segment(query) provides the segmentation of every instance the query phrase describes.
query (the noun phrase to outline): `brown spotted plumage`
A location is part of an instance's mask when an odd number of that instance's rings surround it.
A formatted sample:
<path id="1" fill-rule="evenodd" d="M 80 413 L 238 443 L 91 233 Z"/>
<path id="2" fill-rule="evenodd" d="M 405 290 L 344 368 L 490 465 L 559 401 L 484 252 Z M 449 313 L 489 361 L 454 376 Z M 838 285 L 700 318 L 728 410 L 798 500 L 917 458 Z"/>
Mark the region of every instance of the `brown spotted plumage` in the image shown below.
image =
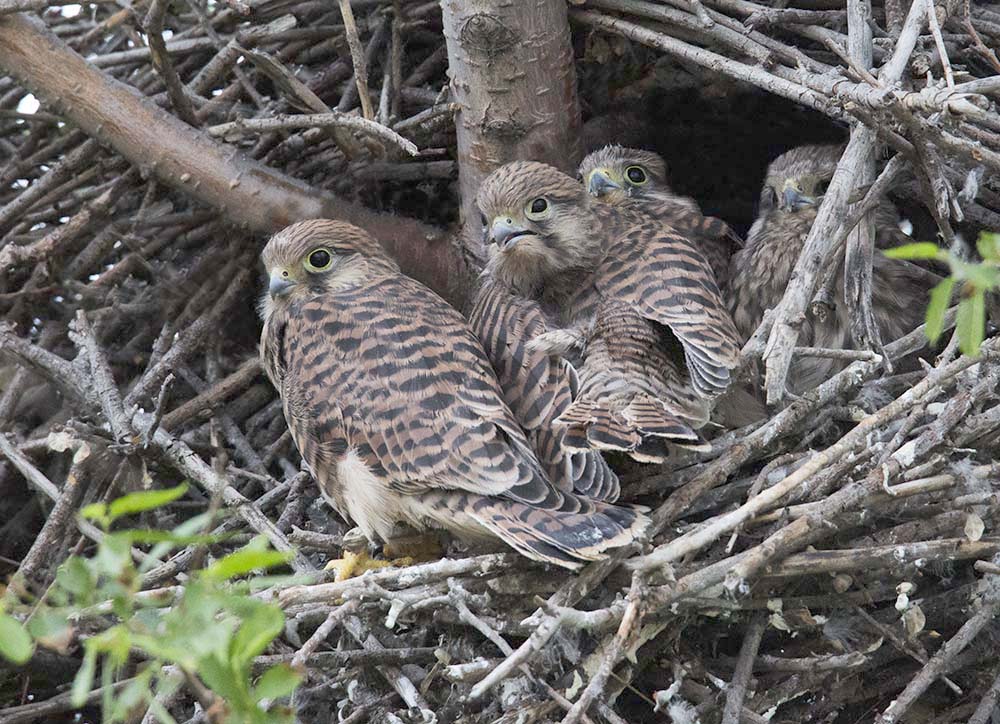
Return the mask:
<path id="1" fill-rule="evenodd" d="M 785 290 L 843 150 L 843 145 L 800 146 L 778 157 L 769 165 L 760 201 L 760 213 L 749 233 L 744 247 L 733 256 L 727 300 L 742 339 L 748 339 L 759 325 L 766 310 L 779 304 Z M 928 290 L 939 281 L 934 273 L 909 263 L 890 259 L 876 251 L 873 268 L 872 303 L 882 339 L 888 343 L 922 323 Z M 799 334 L 798 345 L 840 349 L 853 348 L 844 289 L 843 263 L 833 284 L 834 308 L 824 321 L 807 315 Z M 805 357 L 793 360 L 789 376 L 789 390 L 801 394 L 826 380 L 847 363 L 827 358 Z M 883 248 L 899 243 L 898 214 L 889 200 L 876 206 L 876 245 Z"/>
<path id="2" fill-rule="evenodd" d="M 654 152 L 615 145 L 610 145 L 588 154 L 579 166 L 578 173 L 589 193 L 607 203 L 623 208 L 632 208 L 648 214 L 655 219 L 670 225 L 695 243 L 710 265 L 721 290 L 727 287 L 730 258 L 741 245 L 738 235 L 721 219 L 703 215 L 695 199 L 676 194 L 667 183 L 667 169 L 664 159 Z"/>
<path id="3" fill-rule="evenodd" d="M 265 321 L 260 345 L 263 365 L 282 397 L 285 416 L 296 445 L 330 505 L 355 522 L 369 538 L 387 539 L 398 522 L 420 529 L 442 528 L 467 538 L 498 538 L 528 557 L 570 567 L 601 557 L 606 549 L 630 543 L 647 521 L 636 509 L 614 506 L 558 489 L 548 479 L 503 397 L 490 363 L 462 316 L 427 288 L 404 275 L 367 232 L 341 222 L 315 220 L 295 224 L 274 235 L 262 254 L 271 282 L 262 310 Z"/>
<path id="4" fill-rule="evenodd" d="M 706 422 L 714 398 L 727 388 L 737 361 L 736 333 L 707 261 L 689 239 L 643 213 L 598 202 L 569 177 L 542 163 L 516 162 L 496 170 L 484 183 L 477 196 L 488 238 L 497 248 L 484 273 L 491 283 L 534 305 L 545 318 L 547 331 L 531 340 L 526 348 L 574 360 L 580 385 L 571 405 L 556 420 L 565 431 L 564 445 L 571 449 L 621 449 L 640 461 L 663 460 L 670 445 L 700 446 L 697 429 Z M 486 330 L 486 346 L 500 349 Z"/>

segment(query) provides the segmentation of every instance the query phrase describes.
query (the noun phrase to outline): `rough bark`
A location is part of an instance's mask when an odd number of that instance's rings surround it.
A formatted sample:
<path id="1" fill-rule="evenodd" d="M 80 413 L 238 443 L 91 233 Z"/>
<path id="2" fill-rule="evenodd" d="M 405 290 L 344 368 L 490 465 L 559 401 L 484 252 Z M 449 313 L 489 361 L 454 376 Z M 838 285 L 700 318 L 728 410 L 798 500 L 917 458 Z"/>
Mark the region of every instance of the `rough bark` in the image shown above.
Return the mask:
<path id="1" fill-rule="evenodd" d="M 375 212 L 317 189 L 257 162 L 195 130 L 130 87 L 95 68 L 51 32 L 37 19 L 21 13 L 0 18 L 0 65 L 87 134 L 108 145 L 138 167 L 168 185 L 223 212 L 230 220 L 256 232 L 271 233 L 294 221 L 320 217 L 342 219 L 366 228 L 398 259 L 404 270 L 454 301 L 460 301 L 468 278 L 460 254 L 440 230 L 411 219 Z"/>
<path id="2" fill-rule="evenodd" d="M 458 160 L 460 165 L 461 221 L 467 248 L 477 257 L 481 257 L 481 226 L 475 204 L 475 193 L 484 178 L 497 167 L 515 159 L 529 159 L 547 162 L 571 173 L 579 159 L 579 137 L 580 117 L 566 3 L 561 0 L 534 0 L 514 3 L 509 0 L 442 0 L 442 9 L 452 91 L 461 108 L 456 120 Z"/>

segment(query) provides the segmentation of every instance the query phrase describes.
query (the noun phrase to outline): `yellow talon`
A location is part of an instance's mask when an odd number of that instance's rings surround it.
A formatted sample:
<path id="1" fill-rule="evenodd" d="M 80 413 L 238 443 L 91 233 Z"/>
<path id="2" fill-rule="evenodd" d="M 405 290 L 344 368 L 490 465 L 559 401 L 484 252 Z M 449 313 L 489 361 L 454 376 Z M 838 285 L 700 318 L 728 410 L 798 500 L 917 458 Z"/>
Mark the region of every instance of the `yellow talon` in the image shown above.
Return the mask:
<path id="1" fill-rule="evenodd" d="M 371 558 L 366 551 L 355 552 L 344 549 L 342 558 L 329 561 L 325 566 L 325 570 L 331 570 L 335 572 L 335 581 L 341 581 L 361 575 L 367 571 L 388 567 L 393 565 L 392 561 L 380 560 Z"/>

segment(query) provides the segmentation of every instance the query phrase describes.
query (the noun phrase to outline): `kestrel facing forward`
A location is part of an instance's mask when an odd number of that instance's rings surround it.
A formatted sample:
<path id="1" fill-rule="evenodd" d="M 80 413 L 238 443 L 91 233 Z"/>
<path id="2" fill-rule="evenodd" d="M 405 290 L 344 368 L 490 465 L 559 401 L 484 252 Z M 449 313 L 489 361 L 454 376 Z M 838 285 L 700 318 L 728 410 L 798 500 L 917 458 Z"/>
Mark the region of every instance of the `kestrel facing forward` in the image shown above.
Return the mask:
<path id="1" fill-rule="evenodd" d="M 800 146 L 778 157 L 769 165 L 760 201 L 760 214 L 751 228 L 745 245 L 732 259 L 728 297 L 735 322 L 742 338 L 747 339 L 758 327 L 766 310 L 777 306 L 783 295 L 842 153 L 843 145 Z M 876 252 L 873 262 L 872 304 L 882 340 L 894 340 L 922 323 L 927 292 L 939 280 L 934 273 L 904 261 L 892 260 Z M 843 263 L 834 283 L 834 311 L 823 322 L 807 315 L 800 332 L 799 345 L 839 349 L 852 348 L 844 285 Z M 789 378 L 789 388 L 796 393 L 807 392 L 846 364 L 834 359 L 807 357 L 794 359 Z M 898 242 L 898 214 L 890 201 L 884 200 L 875 209 L 876 245 L 885 248 Z"/>
<path id="2" fill-rule="evenodd" d="M 704 216 L 695 199 L 678 195 L 668 186 L 666 165 L 662 157 L 651 151 L 609 145 L 586 156 L 579 166 L 578 173 L 589 193 L 607 203 L 624 208 L 632 208 L 648 214 L 657 220 L 670 225 L 692 240 L 709 262 L 719 287 L 724 290 L 727 285 L 730 259 L 741 243 L 735 232 L 721 219 Z"/>
<path id="3" fill-rule="evenodd" d="M 597 202 L 576 181 L 551 167 L 535 162 L 514 162 L 498 169 L 485 180 L 477 196 L 489 240 L 497 246 L 484 275 L 513 295 L 532 302 L 549 321 L 549 331 L 532 340 L 527 348 L 570 357 L 578 353 L 579 392 L 556 422 L 565 429 L 564 445 L 572 449 L 622 449 L 641 462 L 663 460 L 669 445 L 700 445 L 696 429 L 706 422 L 713 399 L 728 387 L 737 359 L 736 333 L 708 264 L 689 239 L 643 213 Z"/>
<path id="4" fill-rule="evenodd" d="M 407 277 L 366 232 L 343 222 L 316 220 L 296 223 L 273 236 L 262 255 L 270 279 L 261 344 L 262 364 L 280 394 L 292 438 L 330 505 L 354 521 L 369 539 L 388 539 L 398 522 L 420 529 L 443 528 L 465 538 L 498 538 L 528 557 L 572 568 L 601 556 L 604 550 L 631 542 L 648 521 L 636 510 L 603 503 L 557 489 L 547 477 L 502 396 L 497 380 L 479 343 L 460 314 L 427 288 Z"/>

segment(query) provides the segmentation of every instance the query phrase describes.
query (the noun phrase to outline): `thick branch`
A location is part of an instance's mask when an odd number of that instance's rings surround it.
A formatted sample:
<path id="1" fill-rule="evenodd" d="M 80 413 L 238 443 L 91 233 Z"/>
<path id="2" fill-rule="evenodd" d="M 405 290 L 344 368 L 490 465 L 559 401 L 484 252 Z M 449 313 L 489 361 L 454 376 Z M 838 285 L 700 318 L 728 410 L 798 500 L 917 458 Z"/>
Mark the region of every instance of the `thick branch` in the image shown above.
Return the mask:
<path id="1" fill-rule="evenodd" d="M 292 222 L 310 218 L 337 218 L 362 226 L 374 234 L 399 261 L 404 270 L 450 298 L 459 298 L 466 278 L 463 261 L 439 230 L 413 220 L 375 213 L 358 204 L 342 200 L 249 159 L 237 151 L 213 141 L 154 104 L 131 87 L 99 71 L 48 30 L 38 19 L 20 13 L 0 18 L 0 65 L 87 133 L 110 146 L 132 163 L 154 174 L 160 181 L 224 212 L 230 220 L 257 232 L 271 233 Z"/>

